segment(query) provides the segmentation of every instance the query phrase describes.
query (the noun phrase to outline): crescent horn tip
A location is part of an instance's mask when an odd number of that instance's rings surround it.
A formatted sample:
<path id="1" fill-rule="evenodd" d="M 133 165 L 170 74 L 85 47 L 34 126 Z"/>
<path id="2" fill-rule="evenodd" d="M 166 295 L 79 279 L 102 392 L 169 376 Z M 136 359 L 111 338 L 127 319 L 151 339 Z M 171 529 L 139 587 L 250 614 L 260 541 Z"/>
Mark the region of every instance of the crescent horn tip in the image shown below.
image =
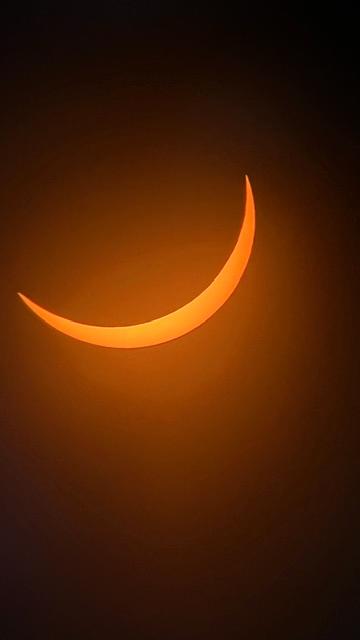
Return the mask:
<path id="1" fill-rule="evenodd" d="M 31 300 L 26 296 L 20 292 L 17 292 L 17 294 L 21 300 L 26 306 L 31 307 Z"/>

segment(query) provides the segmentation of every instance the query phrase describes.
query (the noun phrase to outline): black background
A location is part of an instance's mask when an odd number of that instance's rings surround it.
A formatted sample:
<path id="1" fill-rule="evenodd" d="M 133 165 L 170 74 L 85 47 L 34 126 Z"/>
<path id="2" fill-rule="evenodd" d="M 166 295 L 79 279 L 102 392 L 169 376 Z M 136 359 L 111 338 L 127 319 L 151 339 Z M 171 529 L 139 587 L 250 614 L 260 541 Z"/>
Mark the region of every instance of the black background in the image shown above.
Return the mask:
<path id="1" fill-rule="evenodd" d="M 358 218 L 355 199 L 358 175 L 356 37 L 357 15 L 349 8 L 322 11 L 239 8 L 215 5 L 134 2 L 108 4 L 108 8 L 10 10 L 1 24 L 1 204 L 4 330 L 2 385 L 1 470 L 1 638 L 268 638 L 283 632 L 287 638 L 358 638 L 358 535 L 356 529 L 357 463 L 355 383 L 358 357 L 355 338 Z M 19 289 L 59 312 L 105 324 L 142 321 L 185 302 L 215 274 L 233 241 L 240 211 L 236 197 L 244 172 L 251 176 L 257 207 L 257 244 L 237 303 L 234 299 L 202 329 L 171 345 L 124 355 L 86 346 L 49 331 L 22 307 L 15 294 Z M 120 214 L 107 214 L 111 188 L 113 201 L 124 194 L 123 244 L 109 241 L 109 230 Z M 109 257 L 104 269 L 109 281 L 103 299 L 97 260 L 103 244 Z M 212 237 L 219 238 L 219 253 L 200 244 L 209 211 Z M 177 209 L 169 221 L 166 212 L 172 199 L 188 210 L 177 229 Z M 211 210 L 211 201 L 221 201 L 229 191 L 228 219 Z M 185 261 L 199 279 L 180 285 Z M 197 202 L 200 218 L 191 212 L 191 202 Z M 155 265 L 160 237 L 162 263 Z M 86 264 L 94 265 L 89 286 Z M 142 245 L 135 244 L 147 224 Z M 164 273 L 173 258 L 175 270 Z M 150 260 L 149 279 L 142 275 Z M 126 290 L 117 294 L 122 277 Z M 137 190 L 141 195 L 135 216 Z"/>

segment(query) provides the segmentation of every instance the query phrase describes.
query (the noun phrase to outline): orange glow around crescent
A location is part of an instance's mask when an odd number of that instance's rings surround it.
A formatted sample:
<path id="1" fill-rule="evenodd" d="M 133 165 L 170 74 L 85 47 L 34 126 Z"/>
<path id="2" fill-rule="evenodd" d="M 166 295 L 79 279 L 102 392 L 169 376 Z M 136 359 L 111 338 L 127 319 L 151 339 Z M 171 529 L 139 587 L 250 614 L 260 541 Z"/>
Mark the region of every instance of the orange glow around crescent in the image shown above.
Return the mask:
<path id="1" fill-rule="evenodd" d="M 224 266 L 209 286 L 194 299 L 180 308 L 164 316 L 145 323 L 127 326 L 113 327 L 94 326 L 75 322 L 50 312 L 38 305 L 21 293 L 18 294 L 25 304 L 40 318 L 55 329 L 75 339 L 96 345 L 115 348 L 132 348 L 156 345 L 175 339 L 195 329 L 207 320 L 226 302 L 237 286 L 246 267 L 251 254 L 255 231 L 255 208 L 253 196 L 249 180 L 246 175 L 246 200 L 243 224 L 235 247 Z"/>

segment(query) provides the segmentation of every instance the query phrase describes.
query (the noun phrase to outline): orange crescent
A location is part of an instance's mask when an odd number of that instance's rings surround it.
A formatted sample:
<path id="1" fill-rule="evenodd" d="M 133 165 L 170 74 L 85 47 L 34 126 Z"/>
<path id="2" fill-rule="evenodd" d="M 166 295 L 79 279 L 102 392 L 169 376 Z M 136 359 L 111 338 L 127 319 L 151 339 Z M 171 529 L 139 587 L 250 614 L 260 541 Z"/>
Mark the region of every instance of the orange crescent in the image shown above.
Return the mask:
<path id="1" fill-rule="evenodd" d="M 57 315 L 41 307 L 21 293 L 17 293 L 25 304 L 40 318 L 55 329 L 75 339 L 96 345 L 115 348 L 132 348 L 156 345 L 175 339 L 195 329 L 206 321 L 226 302 L 237 286 L 250 258 L 255 232 L 255 206 L 251 186 L 246 175 L 246 199 L 244 219 L 237 242 L 229 258 L 221 270 L 209 286 L 194 299 L 180 308 L 164 316 L 145 323 L 135 325 L 115 327 L 95 326 L 79 323 Z"/>

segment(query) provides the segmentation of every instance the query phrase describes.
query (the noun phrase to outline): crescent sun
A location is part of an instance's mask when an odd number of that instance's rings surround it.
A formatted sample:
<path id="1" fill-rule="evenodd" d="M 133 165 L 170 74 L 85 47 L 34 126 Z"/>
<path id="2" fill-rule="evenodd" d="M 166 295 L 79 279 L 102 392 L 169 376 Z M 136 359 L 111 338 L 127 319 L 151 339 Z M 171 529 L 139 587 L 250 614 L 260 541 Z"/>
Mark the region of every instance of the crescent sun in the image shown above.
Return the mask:
<path id="1" fill-rule="evenodd" d="M 40 318 L 55 329 L 75 339 L 96 345 L 115 348 L 133 348 L 150 346 L 160 344 L 178 338 L 198 327 L 210 318 L 226 301 L 234 291 L 238 284 L 250 258 L 255 232 L 255 206 L 250 181 L 246 175 L 246 197 L 244 218 L 237 242 L 225 265 L 207 288 L 191 301 L 180 308 L 164 316 L 145 323 L 127 326 L 112 327 L 96 326 L 79 323 L 55 314 L 43 308 L 21 293 L 17 293 L 24 303 Z"/>

